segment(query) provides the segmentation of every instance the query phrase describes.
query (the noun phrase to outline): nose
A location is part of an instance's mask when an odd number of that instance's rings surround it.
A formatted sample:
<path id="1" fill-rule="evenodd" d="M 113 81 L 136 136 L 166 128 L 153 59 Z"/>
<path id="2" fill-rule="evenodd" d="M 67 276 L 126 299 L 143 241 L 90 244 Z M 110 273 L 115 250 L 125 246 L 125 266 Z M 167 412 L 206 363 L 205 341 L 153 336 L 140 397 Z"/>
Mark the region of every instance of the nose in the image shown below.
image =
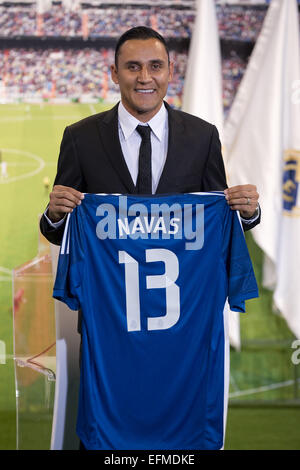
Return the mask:
<path id="1" fill-rule="evenodd" d="M 138 79 L 139 82 L 142 83 L 147 83 L 151 81 L 152 79 L 152 78 L 146 65 L 145 65 L 143 66 L 142 66 L 139 72 Z"/>

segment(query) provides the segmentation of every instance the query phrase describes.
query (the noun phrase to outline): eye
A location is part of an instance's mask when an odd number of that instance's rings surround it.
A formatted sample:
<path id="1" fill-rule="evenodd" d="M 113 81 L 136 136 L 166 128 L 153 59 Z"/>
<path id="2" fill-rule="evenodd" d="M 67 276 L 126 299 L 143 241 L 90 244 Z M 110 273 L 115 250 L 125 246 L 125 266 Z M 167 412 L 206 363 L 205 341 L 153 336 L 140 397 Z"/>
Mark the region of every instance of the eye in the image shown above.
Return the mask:
<path id="1" fill-rule="evenodd" d="M 138 64 L 128 64 L 128 70 L 132 71 L 136 71 L 140 69 L 139 68 Z"/>
<path id="2" fill-rule="evenodd" d="M 161 69 L 162 65 L 163 64 L 157 63 L 153 63 L 152 65 L 152 69 L 156 71 Z"/>

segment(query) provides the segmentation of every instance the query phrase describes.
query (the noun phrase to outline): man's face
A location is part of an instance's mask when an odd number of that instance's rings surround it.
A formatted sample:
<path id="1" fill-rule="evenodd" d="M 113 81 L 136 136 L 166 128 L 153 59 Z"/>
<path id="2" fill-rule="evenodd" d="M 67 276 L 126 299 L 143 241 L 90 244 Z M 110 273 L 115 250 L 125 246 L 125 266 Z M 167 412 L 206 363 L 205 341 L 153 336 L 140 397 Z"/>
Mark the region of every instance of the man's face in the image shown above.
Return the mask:
<path id="1" fill-rule="evenodd" d="M 152 38 L 151 39 L 141 40 L 140 39 L 128 40 L 121 45 L 119 52 L 117 65 L 111 65 L 112 80 L 119 85 L 123 105 L 130 113 L 142 122 L 146 122 L 154 116 L 160 108 L 167 91 L 169 81 L 172 79 L 173 65 L 168 63 L 168 56 L 164 46 L 159 40 Z"/>

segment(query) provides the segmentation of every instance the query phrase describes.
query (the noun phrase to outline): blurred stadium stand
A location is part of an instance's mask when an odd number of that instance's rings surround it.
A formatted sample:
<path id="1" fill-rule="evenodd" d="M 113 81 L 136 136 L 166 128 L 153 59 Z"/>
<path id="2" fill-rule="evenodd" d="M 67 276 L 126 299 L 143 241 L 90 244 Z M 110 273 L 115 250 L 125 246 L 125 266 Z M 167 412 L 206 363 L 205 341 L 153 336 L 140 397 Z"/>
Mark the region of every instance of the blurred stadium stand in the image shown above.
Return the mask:
<path id="1" fill-rule="evenodd" d="M 189 44 L 195 17 L 195 0 L 172 1 L 164 0 L 151 0 L 147 3 L 143 0 L 68 1 L 31 1 L 4 1 L 0 2 L 0 102 L 51 100 L 59 101 L 68 100 L 87 102 L 104 101 L 113 103 L 119 99 L 118 90 L 109 78 L 109 67 L 113 59 L 113 48 L 119 35 L 134 25 L 141 24 L 153 27 L 166 37 L 175 63 L 174 79 L 169 89 L 167 98 L 169 103 L 175 107 L 180 108 Z M 268 6 L 266 2 L 250 5 L 229 4 L 217 1 L 217 12 L 223 61 L 223 87 L 224 109 L 227 114 L 244 71 L 250 54 L 260 29 Z M 79 67 L 83 62 L 87 64 L 86 68 Z"/>

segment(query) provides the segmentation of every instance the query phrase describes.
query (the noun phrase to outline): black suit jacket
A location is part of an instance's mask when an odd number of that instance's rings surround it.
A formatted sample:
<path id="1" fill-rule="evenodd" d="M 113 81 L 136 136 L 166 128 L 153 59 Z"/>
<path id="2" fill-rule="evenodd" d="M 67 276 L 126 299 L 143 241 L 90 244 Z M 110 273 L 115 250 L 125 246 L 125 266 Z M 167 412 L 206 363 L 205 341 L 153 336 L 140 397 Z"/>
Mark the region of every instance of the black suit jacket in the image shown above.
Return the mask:
<path id="1" fill-rule="evenodd" d="M 110 110 L 91 116 L 69 126 L 65 129 L 61 145 L 56 178 L 54 184 L 69 186 L 86 193 L 112 193 L 131 194 L 137 192 L 122 153 L 118 132 L 118 104 Z M 172 109 L 165 103 L 168 111 L 169 133 L 168 150 L 166 162 L 157 189 L 156 194 L 171 193 L 181 193 L 201 191 L 223 190 L 227 187 L 224 166 L 221 151 L 221 145 L 216 127 L 203 120 L 189 114 Z M 58 229 L 52 229 L 43 215 L 40 224 L 43 235 L 51 242 L 55 244 L 60 244 L 64 228 L 64 224 Z M 245 230 L 252 228 L 256 223 L 244 226 Z"/>

